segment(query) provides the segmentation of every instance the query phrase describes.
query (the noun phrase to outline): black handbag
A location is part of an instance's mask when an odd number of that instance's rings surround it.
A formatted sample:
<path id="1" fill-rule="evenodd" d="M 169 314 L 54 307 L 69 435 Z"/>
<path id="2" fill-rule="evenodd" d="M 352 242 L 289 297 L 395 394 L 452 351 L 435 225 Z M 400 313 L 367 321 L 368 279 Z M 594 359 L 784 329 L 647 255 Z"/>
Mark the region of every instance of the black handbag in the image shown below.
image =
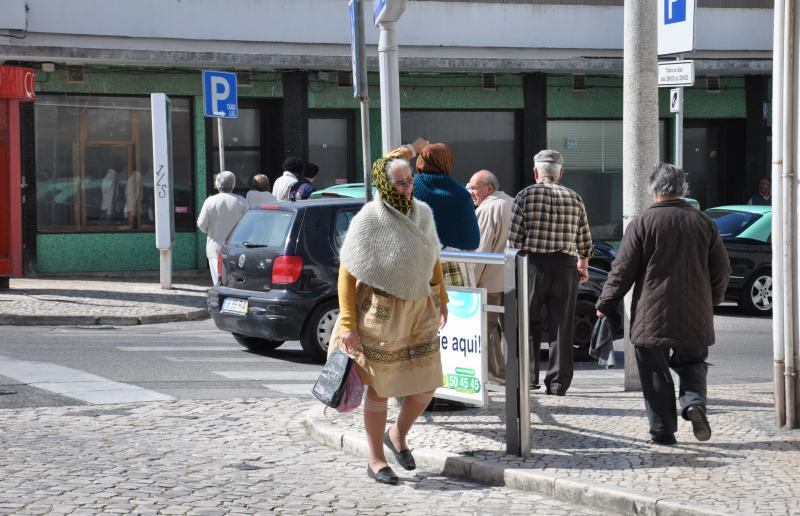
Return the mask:
<path id="1" fill-rule="evenodd" d="M 323 367 L 319 376 L 312 390 L 312 394 L 325 405 L 336 409 L 340 404 L 345 393 L 346 383 L 347 377 L 353 363 L 353 359 L 341 350 L 337 349 L 330 356 Z"/>

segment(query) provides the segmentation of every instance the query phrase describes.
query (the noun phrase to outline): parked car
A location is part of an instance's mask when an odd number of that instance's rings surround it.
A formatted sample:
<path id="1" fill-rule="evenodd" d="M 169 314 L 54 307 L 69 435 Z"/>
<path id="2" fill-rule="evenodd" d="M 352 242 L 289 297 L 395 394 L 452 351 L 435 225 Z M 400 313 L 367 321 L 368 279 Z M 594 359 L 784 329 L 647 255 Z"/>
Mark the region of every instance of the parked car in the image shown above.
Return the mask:
<path id="1" fill-rule="evenodd" d="M 267 205 L 249 210 L 233 230 L 220 254 L 221 285 L 210 288 L 207 297 L 208 309 L 217 327 L 232 334 L 241 345 L 256 351 L 271 351 L 290 340 L 299 340 L 304 351 L 315 360 L 323 361 L 338 312 L 337 282 L 339 263 L 338 254 L 350 222 L 364 202 L 357 199 L 320 199 Z M 596 319 L 594 306 L 607 275 L 604 271 L 590 267 L 590 280 L 579 287 L 575 324 L 576 357 L 586 357 L 592 329 Z"/>
<path id="2" fill-rule="evenodd" d="M 589 265 L 607 272 L 611 271 L 611 265 L 616 255 L 616 250 L 604 240 L 592 239 L 593 249 L 592 255 L 589 260 Z"/>
<path id="3" fill-rule="evenodd" d="M 725 298 L 736 302 L 742 310 L 750 314 L 769 315 L 772 311 L 772 291 L 771 206 L 732 205 L 712 208 L 705 211 L 717 225 L 721 237 L 729 255 L 732 270 Z"/>

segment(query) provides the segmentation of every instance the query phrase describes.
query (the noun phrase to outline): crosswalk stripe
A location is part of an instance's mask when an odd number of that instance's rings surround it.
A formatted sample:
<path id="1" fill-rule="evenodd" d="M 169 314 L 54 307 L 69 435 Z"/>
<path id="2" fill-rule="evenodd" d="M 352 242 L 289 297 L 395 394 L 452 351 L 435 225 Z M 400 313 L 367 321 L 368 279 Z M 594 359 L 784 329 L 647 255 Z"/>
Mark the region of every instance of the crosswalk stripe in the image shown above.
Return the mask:
<path id="1" fill-rule="evenodd" d="M 274 390 L 285 394 L 296 395 L 301 395 L 312 396 L 311 391 L 313 384 L 303 383 L 271 383 L 267 384 L 262 385 L 270 390 Z"/>
<path id="2" fill-rule="evenodd" d="M 213 373 L 230 379 L 237 380 L 270 381 L 289 381 L 293 380 L 300 381 L 316 380 L 319 376 L 319 371 L 303 371 L 299 370 L 293 371 L 249 370 L 251 371 L 243 371 L 213 371 Z"/>
<path id="3" fill-rule="evenodd" d="M 202 352 L 209 351 L 244 351 L 243 348 L 236 346 L 174 346 L 117 346 L 116 349 L 123 351 L 137 352 L 150 351 L 160 352 L 189 351 L 198 351 Z"/>
<path id="4" fill-rule="evenodd" d="M 238 357 L 198 357 L 182 356 L 178 357 L 170 356 L 165 356 L 164 359 L 174 362 L 187 363 L 247 363 L 262 362 L 266 359 L 259 357 L 246 356 Z"/>
<path id="5" fill-rule="evenodd" d="M 151 401 L 166 401 L 175 399 L 170 396 L 133 385 L 113 381 L 106 378 L 51 363 L 16 360 L 0 357 L 0 375 L 8 377 L 31 386 L 80 400 L 92 404 L 121 403 Z"/>

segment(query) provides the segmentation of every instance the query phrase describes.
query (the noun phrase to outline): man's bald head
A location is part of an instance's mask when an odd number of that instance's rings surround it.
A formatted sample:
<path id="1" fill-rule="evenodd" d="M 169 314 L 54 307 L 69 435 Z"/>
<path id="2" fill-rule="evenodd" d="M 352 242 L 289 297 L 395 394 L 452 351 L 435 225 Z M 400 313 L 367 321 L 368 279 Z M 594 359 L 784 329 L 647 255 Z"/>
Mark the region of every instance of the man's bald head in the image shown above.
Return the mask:
<path id="1" fill-rule="evenodd" d="M 475 207 L 479 206 L 482 201 L 491 194 L 499 189 L 499 182 L 496 176 L 491 171 L 484 169 L 482 169 L 473 174 L 467 186 L 473 200 Z"/>

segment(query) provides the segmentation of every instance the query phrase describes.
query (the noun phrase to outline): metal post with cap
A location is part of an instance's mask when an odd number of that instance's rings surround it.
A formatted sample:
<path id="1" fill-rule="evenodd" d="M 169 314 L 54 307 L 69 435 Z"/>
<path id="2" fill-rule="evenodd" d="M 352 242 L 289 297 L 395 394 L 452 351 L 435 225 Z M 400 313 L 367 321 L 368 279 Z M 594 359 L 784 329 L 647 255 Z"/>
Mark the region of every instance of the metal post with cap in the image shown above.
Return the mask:
<path id="1" fill-rule="evenodd" d="M 401 142 L 400 97 L 399 82 L 399 49 L 396 38 L 395 28 L 397 22 L 406 9 L 406 0 L 374 0 L 374 22 L 380 29 L 378 50 L 379 56 L 381 107 L 382 149 L 384 154 L 399 146 Z"/>

